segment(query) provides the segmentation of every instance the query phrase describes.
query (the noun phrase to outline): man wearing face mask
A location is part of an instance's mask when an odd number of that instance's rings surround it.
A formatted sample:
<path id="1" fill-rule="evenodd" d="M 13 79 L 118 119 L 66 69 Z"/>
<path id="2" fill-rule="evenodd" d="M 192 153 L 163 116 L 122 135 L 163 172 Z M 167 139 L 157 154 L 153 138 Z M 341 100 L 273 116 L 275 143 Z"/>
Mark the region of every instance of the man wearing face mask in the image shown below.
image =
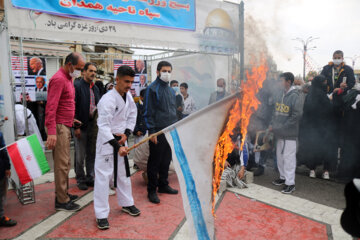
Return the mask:
<path id="1" fill-rule="evenodd" d="M 327 82 L 328 89 L 327 90 L 328 94 L 342 95 L 345 93 L 355 85 L 355 79 L 353 69 L 349 66 L 344 63 L 344 55 L 342 51 L 338 50 L 333 53 L 333 61 L 324 67 L 321 73 L 326 78 Z"/>
<path id="2" fill-rule="evenodd" d="M 337 147 L 338 155 L 340 158 L 340 164 L 338 168 L 338 179 L 346 181 L 350 180 L 350 172 L 352 169 L 353 156 L 354 148 L 352 135 L 354 131 L 352 128 L 356 124 L 356 120 L 353 117 L 353 111 L 345 108 L 344 97 L 355 84 L 354 72 L 352 68 L 344 63 L 344 55 L 342 51 L 338 50 L 333 53 L 333 61 L 324 67 L 321 74 L 324 75 L 327 80 L 328 94 L 332 102 L 334 108 L 336 125 Z"/>
<path id="3" fill-rule="evenodd" d="M 47 103 L 45 117 L 45 125 L 48 131 L 47 147 L 53 151 L 55 183 L 55 194 L 56 192 L 55 206 L 56 210 L 69 211 L 75 211 L 79 210 L 79 205 L 73 202 L 78 196 L 68 194 L 68 176 L 70 169 L 70 147 L 71 133 L 70 129 L 73 125 L 75 112 L 75 91 L 73 83 L 73 79 L 80 76 L 85 64 L 83 56 L 80 54 L 75 52 L 68 55 L 65 60 L 65 65 L 56 72 L 49 82 Z"/>
<path id="4" fill-rule="evenodd" d="M 183 112 L 184 106 L 184 102 L 182 97 L 180 93 L 179 92 L 179 84 L 177 80 L 172 80 L 170 83 L 170 87 L 175 91 L 176 95 L 176 108 L 177 116 L 178 120 L 181 120 L 183 117 L 182 110 Z"/>
<path id="5" fill-rule="evenodd" d="M 225 97 L 231 95 L 225 90 L 226 86 L 226 83 L 224 78 L 219 78 L 217 81 L 217 90 L 211 94 L 209 101 L 209 104 L 211 104 L 224 98 Z"/>
<path id="6" fill-rule="evenodd" d="M 157 78 L 147 89 L 145 97 L 145 108 L 144 117 L 147 128 L 150 134 L 157 132 L 169 126 L 177 121 L 176 108 L 176 95 L 174 90 L 169 87 L 169 81 L 171 77 L 172 66 L 169 62 L 161 61 L 157 67 Z M 170 187 L 168 181 L 168 174 L 169 166 L 172 156 L 171 149 L 166 139 L 164 133 L 156 137 L 153 137 L 149 143 L 150 151 L 149 159 L 147 164 L 148 186 L 147 188 L 149 201 L 156 204 L 161 203 L 156 193 L 156 190 L 161 193 L 173 194 L 177 194 L 178 191 Z"/>

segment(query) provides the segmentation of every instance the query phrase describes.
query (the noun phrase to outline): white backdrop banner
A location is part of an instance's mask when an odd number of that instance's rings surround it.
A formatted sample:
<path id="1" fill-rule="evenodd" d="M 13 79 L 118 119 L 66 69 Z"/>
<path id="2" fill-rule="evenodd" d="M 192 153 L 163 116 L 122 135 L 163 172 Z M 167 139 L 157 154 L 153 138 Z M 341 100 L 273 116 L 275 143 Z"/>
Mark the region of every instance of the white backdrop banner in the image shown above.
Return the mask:
<path id="1" fill-rule="evenodd" d="M 230 62 L 228 56 L 205 54 L 193 54 L 185 56 L 175 57 L 164 59 L 162 59 L 171 62 L 173 69 L 171 76 L 171 80 L 177 80 L 180 84 L 184 82 L 188 84 L 188 93 L 194 99 L 197 109 L 200 109 L 208 105 L 210 96 L 216 89 L 216 82 L 218 78 L 224 78 L 227 83 L 230 78 L 229 67 Z M 154 61 L 151 64 L 152 74 L 151 74 L 153 82 L 156 77 L 156 72 L 158 61 Z"/>

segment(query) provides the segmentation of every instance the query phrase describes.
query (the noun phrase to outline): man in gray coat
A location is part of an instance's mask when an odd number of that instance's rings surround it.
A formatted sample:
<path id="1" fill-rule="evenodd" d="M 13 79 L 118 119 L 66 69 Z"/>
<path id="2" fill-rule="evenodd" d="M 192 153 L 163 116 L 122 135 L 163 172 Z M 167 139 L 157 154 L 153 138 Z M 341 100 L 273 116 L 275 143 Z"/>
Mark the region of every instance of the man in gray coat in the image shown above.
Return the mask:
<path id="1" fill-rule="evenodd" d="M 269 130 L 273 132 L 277 140 L 276 145 L 277 166 L 280 174 L 280 178 L 272 182 L 273 184 L 278 186 L 285 185 L 281 193 L 289 194 L 295 191 L 295 180 L 296 160 L 297 140 L 299 127 L 299 123 L 301 115 L 301 106 L 299 93 L 293 85 L 294 79 L 294 74 L 287 72 L 280 75 L 280 79 L 282 82 L 284 90 L 275 100 L 275 108 Z"/>
<path id="2" fill-rule="evenodd" d="M 217 90 L 211 94 L 209 101 L 209 105 L 222 99 L 225 97 L 231 95 L 227 92 L 226 91 L 226 83 L 224 78 L 219 78 L 217 81 Z"/>

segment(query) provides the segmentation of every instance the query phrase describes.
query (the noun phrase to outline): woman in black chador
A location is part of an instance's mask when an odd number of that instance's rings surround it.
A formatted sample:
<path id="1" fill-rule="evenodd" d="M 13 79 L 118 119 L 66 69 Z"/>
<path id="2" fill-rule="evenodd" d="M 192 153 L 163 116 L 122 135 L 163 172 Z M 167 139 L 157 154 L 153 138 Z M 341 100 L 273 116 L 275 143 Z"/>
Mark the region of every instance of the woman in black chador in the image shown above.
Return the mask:
<path id="1" fill-rule="evenodd" d="M 314 77 L 312 82 L 310 91 L 306 97 L 303 110 L 303 115 L 300 122 L 299 137 L 299 142 L 298 161 L 305 163 L 310 170 L 310 177 L 316 178 L 315 171 L 316 167 L 320 165 L 324 166 L 324 171 L 322 175 L 323 179 L 329 179 L 329 171 L 332 171 L 336 164 L 336 156 L 337 152 L 336 145 L 336 130 L 333 107 L 326 93 L 327 89 L 327 83 L 325 77 L 321 75 Z"/>

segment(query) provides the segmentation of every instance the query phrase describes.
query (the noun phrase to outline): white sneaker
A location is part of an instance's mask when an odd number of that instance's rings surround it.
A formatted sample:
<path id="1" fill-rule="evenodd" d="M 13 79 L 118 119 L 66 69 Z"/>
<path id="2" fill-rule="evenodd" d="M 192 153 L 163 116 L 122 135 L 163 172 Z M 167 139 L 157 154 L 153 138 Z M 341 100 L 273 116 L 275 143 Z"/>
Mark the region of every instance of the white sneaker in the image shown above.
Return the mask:
<path id="1" fill-rule="evenodd" d="M 109 194 L 110 196 L 115 195 L 116 192 L 110 188 L 109 189 Z"/>
<path id="2" fill-rule="evenodd" d="M 325 171 L 322 176 L 323 179 L 328 180 L 330 179 L 329 172 L 327 171 Z"/>
<path id="3" fill-rule="evenodd" d="M 310 172 L 309 177 L 312 178 L 316 178 L 316 175 L 314 170 L 310 170 Z"/>

